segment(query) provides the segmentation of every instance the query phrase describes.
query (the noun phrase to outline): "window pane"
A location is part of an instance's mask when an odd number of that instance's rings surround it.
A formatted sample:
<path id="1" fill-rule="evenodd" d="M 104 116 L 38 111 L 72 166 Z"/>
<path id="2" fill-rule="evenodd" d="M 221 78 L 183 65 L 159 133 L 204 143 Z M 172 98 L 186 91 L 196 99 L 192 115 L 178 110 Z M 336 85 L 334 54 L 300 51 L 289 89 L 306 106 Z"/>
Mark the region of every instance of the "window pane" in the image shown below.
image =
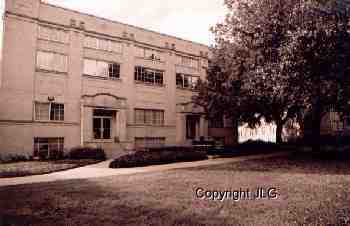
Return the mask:
<path id="1" fill-rule="evenodd" d="M 52 60 L 53 62 L 53 54 L 51 53 L 39 51 L 37 53 L 37 67 L 41 69 L 48 70 L 52 70 L 51 65 Z"/>
<path id="2" fill-rule="evenodd" d="M 135 112 L 135 123 L 138 124 L 144 124 L 145 122 L 145 114 L 144 110 L 136 109 Z"/>
<path id="3" fill-rule="evenodd" d="M 150 110 L 146 110 L 145 113 L 145 123 L 148 124 L 153 124 L 153 112 Z"/>
<path id="4" fill-rule="evenodd" d="M 47 40 L 50 40 L 50 29 L 46 27 L 43 26 L 39 26 L 39 38 Z"/>
<path id="5" fill-rule="evenodd" d="M 200 77 L 194 76 L 192 78 L 192 87 L 190 88 L 194 89 L 198 88 L 197 87 L 198 82 L 199 78 Z"/>
<path id="6" fill-rule="evenodd" d="M 163 84 L 163 72 L 156 72 L 155 75 L 155 83 L 159 84 Z"/>
<path id="7" fill-rule="evenodd" d="M 50 120 L 59 121 L 63 121 L 64 119 L 64 105 L 62 104 L 52 103 L 51 105 L 51 109 Z"/>
<path id="8" fill-rule="evenodd" d="M 108 77 L 108 66 L 109 64 L 107 62 L 97 61 L 97 76 L 106 77 Z"/>
<path id="9" fill-rule="evenodd" d="M 97 74 L 97 62 L 94 60 L 85 59 L 84 62 L 84 74 L 89 75 L 96 76 Z"/>
<path id="10" fill-rule="evenodd" d="M 119 78 L 120 76 L 120 65 L 115 63 L 110 63 L 109 66 L 109 77 L 115 78 Z"/>
<path id="11" fill-rule="evenodd" d="M 97 43 L 97 38 L 91 37 L 85 37 L 84 43 L 84 47 L 96 49 L 98 48 Z"/>
<path id="12" fill-rule="evenodd" d="M 100 139 L 102 138 L 101 134 L 102 136 L 101 131 L 101 118 L 94 118 L 93 121 L 93 127 L 94 139 Z"/>
<path id="13" fill-rule="evenodd" d="M 179 73 L 177 73 L 176 76 L 176 83 L 177 87 L 182 88 L 183 88 L 183 75 Z"/>
<path id="14" fill-rule="evenodd" d="M 140 47 L 135 47 L 135 55 L 138 57 L 143 57 L 141 58 L 145 57 L 145 49 Z"/>
<path id="15" fill-rule="evenodd" d="M 183 84 L 184 88 L 189 88 L 191 83 L 191 76 L 185 75 L 184 76 L 184 83 Z"/>
<path id="16" fill-rule="evenodd" d="M 110 139 L 111 137 L 111 119 L 107 118 L 104 118 L 103 121 L 103 139 Z"/>
<path id="17" fill-rule="evenodd" d="M 48 103 L 35 103 L 35 116 L 36 120 L 47 120 L 51 119 L 49 117 L 49 110 L 50 104 Z"/>
<path id="18" fill-rule="evenodd" d="M 100 39 L 98 41 L 99 46 L 97 47 L 101 50 L 109 51 L 109 42 L 108 40 Z"/>
<path id="19" fill-rule="evenodd" d="M 122 43 L 111 41 L 111 51 L 118 53 L 122 53 Z"/>

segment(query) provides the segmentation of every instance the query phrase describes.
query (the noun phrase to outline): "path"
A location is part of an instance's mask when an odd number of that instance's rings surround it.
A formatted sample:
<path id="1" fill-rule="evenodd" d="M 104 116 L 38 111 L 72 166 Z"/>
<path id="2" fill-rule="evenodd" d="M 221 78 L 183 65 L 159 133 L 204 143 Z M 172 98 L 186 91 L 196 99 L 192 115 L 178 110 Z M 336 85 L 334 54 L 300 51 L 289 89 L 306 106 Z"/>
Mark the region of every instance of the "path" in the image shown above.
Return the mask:
<path id="1" fill-rule="evenodd" d="M 79 179 L 95 178 L 102 177 L 123 175 L 127 175 L 139 173 L 146 173 L 163 171 L 175 169 L 188 168 L 229 163 L 249 160 L 256 159 L 272 157 L 285 155 L 290 154 L 287 152 L 281 152 L 277 153 L 260 155 L 246 156 L 227 158 L 223 158 L 211 159 L 202 161 L 190 162 L 185 162 L 162 165 L 156 165 L 144 167 L 130 168 L 113 169 L 109 168 L 109 163 L 113 160 L 108 160 L 97 164 L 91 165 L 86 166 L 69 170 L 42 175 L 37 175 L 24 177 L 10 178 L 4 178 L 0 179 L 0 186 L 4 186 L 37 183 L 58 181 L 62 180 Z"/>

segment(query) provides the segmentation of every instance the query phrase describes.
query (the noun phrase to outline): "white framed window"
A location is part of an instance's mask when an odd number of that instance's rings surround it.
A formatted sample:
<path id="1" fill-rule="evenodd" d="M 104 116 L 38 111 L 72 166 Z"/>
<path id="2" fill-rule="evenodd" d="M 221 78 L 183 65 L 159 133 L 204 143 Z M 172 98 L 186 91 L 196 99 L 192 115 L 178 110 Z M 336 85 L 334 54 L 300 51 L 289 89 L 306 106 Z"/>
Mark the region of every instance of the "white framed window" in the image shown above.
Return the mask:
<path id="1" fill-rule="evenodd" d="M 68 58 L 66 55 L 58 53 L 42 51 L 37 51 L 37 68 L 43 70 L 65 73 L 68 71 Z"/>
<path id="2" fill-rule="evenodd" d="M 177 73 L 176 76 L 176 84 L 178 88 L 189 89 L 197 89 L 198 79 L 199 81 L 199 76 L 188 75 L 188 74 Z"/>
<path id="3" fill-rule="evenodd" d="M 88 59 L 84 59 L 84 74 L 87 75 L 101 77 L 117 79 L 120 78 L 120 66 L 118 63 L 108 62 L 96 60 Z"/>
<path id="4" fill-rule="evenodd" d="M 50 138 L 35 137 L 34 140 L 34 157 L 40 157 L 49 158 L 63 156 L 64 148 L 64 137 Z"/>
<path id="5" fill-rule="evenodd" d="M 84 47 L 89 48 L 106 51 L 118 53 L 122 53 L 123 51 L 123 46 L 121 42 L 114 41 L 105 39 L 98 38 L 90 36 L 86 36 L 84 42 Z"/>
<path id="6" fill-rule="evenodd" d="M 164 72 L 159 70 L 151 69 L 140 66 L 136 66 L 135 69 L 135 81 L 139 81 L 145 83 L 155 85 L 163 85 L 164 81 Z"/>
<path id="7" fill-rule="evenodd" d="M 68 32 L 61 29 L 40 25 L 39 24 L 38 31 L 38 38 L 41 39 L 58 42 L 65 43 L 69 43 L 69 34 Z"/>
<path id="8" fill-rule="evenodd" d="M 164 137 L 135 137 L 135 146 L 138 148 L 143 148 L 156 147 L 160 147 L 165 145 L 166 138 Z"/>
<path id="9" fill-rule="evenodd" d="M 143 47 L 138 46 L 134 47 L 136 48 L 135 53 L 136 57 L 138 57 L 151 60 L 160 61 L 162 60 L 162 52 L 157 50 Z"/>
<path id="10" fill-rule="evenodd" d="M 183 66 L 194 68 L 196 68 L 196 70 L 199 66 L 199 60 L 195 59 L 191 57 L 177 55 L 177 64 Z"/>
<path id="11" fill-rule="evenodd" d="M 64 121 L 64 104 L 55 103 L 51 102 L 49 103 L 35 102 L 35 120 L 42 121 Z"/>
<path id="12" fill-rule="evenodd" d="M 145 109 L 135 109 L 135 122 L 136 124 L 149 125 L 164 125 L 164 110 Z"/>

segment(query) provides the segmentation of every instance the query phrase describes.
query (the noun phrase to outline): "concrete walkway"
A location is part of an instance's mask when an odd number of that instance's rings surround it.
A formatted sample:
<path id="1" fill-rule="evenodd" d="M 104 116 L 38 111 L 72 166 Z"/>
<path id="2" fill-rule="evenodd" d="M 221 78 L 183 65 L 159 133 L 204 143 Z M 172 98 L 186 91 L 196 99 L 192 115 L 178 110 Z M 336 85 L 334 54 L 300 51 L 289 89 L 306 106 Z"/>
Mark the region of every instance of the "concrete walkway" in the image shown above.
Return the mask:
<path id="1" fill-rule="evenodd" d="M 244 156 L 229 158 L 223 158 L 211 159 L 202 161 L 190 162 L 185 162 L 162 165 L 157 165 L 144 167 L 130 168 L 113 169 L 109 168 L 109 163 L 113 160 L 109 160 L 96 164 L 73 169 L 44 175 L 37 175 L 24 177 L 10 178 L 4 178 L 0 179 L 0 186 L 4 186 L 37 183 L 58 181 L 62 180 L 79 179 L 95 178 L 113 176 L 123 175 L 127 175 L 139 173 L 147 173 L 163 171 L 175 169 L 188 168 L 221 164 L 243 161 L 263 158 L 281 156 L 288 155 L 288 152 L 282 152 L 265 155 Z"/>

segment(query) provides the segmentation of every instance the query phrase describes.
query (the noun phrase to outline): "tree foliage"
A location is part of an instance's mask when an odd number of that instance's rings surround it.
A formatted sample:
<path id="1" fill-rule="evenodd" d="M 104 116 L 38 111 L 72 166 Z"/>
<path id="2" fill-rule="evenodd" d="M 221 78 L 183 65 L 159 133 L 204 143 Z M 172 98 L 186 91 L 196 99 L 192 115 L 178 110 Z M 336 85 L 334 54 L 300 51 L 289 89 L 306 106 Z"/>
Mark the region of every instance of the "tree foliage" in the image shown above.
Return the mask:
<path id="1" fill-rule="evenodd" d="M 349 12 L 341 1 L 282 0 L 226 0 L 225 3 L 229 10 L 225 21 L 216 25 L 213 30 L 216 36 L 216 44 L 213 48 L 213 56 L 208 72 L 208 79 L 202 83 L 200 94 L 196 100 L 207 107 L 209 114 L 224 114 L 248 123 L 252 126 L 256 125 L 263 116 L 268 122 L 275 122 L 277 126 L 277 141 L 280 142 L 283 125 L 290 119 L 298 118 L 302 119 L 307 111 L 312 113 L 314 133 L 319 135 L 321 118 L 331 107 L 341 112 L 345 112 L 349 99 L 348 81 L 347 77 L 349 73 L 350 41 Z"/>

